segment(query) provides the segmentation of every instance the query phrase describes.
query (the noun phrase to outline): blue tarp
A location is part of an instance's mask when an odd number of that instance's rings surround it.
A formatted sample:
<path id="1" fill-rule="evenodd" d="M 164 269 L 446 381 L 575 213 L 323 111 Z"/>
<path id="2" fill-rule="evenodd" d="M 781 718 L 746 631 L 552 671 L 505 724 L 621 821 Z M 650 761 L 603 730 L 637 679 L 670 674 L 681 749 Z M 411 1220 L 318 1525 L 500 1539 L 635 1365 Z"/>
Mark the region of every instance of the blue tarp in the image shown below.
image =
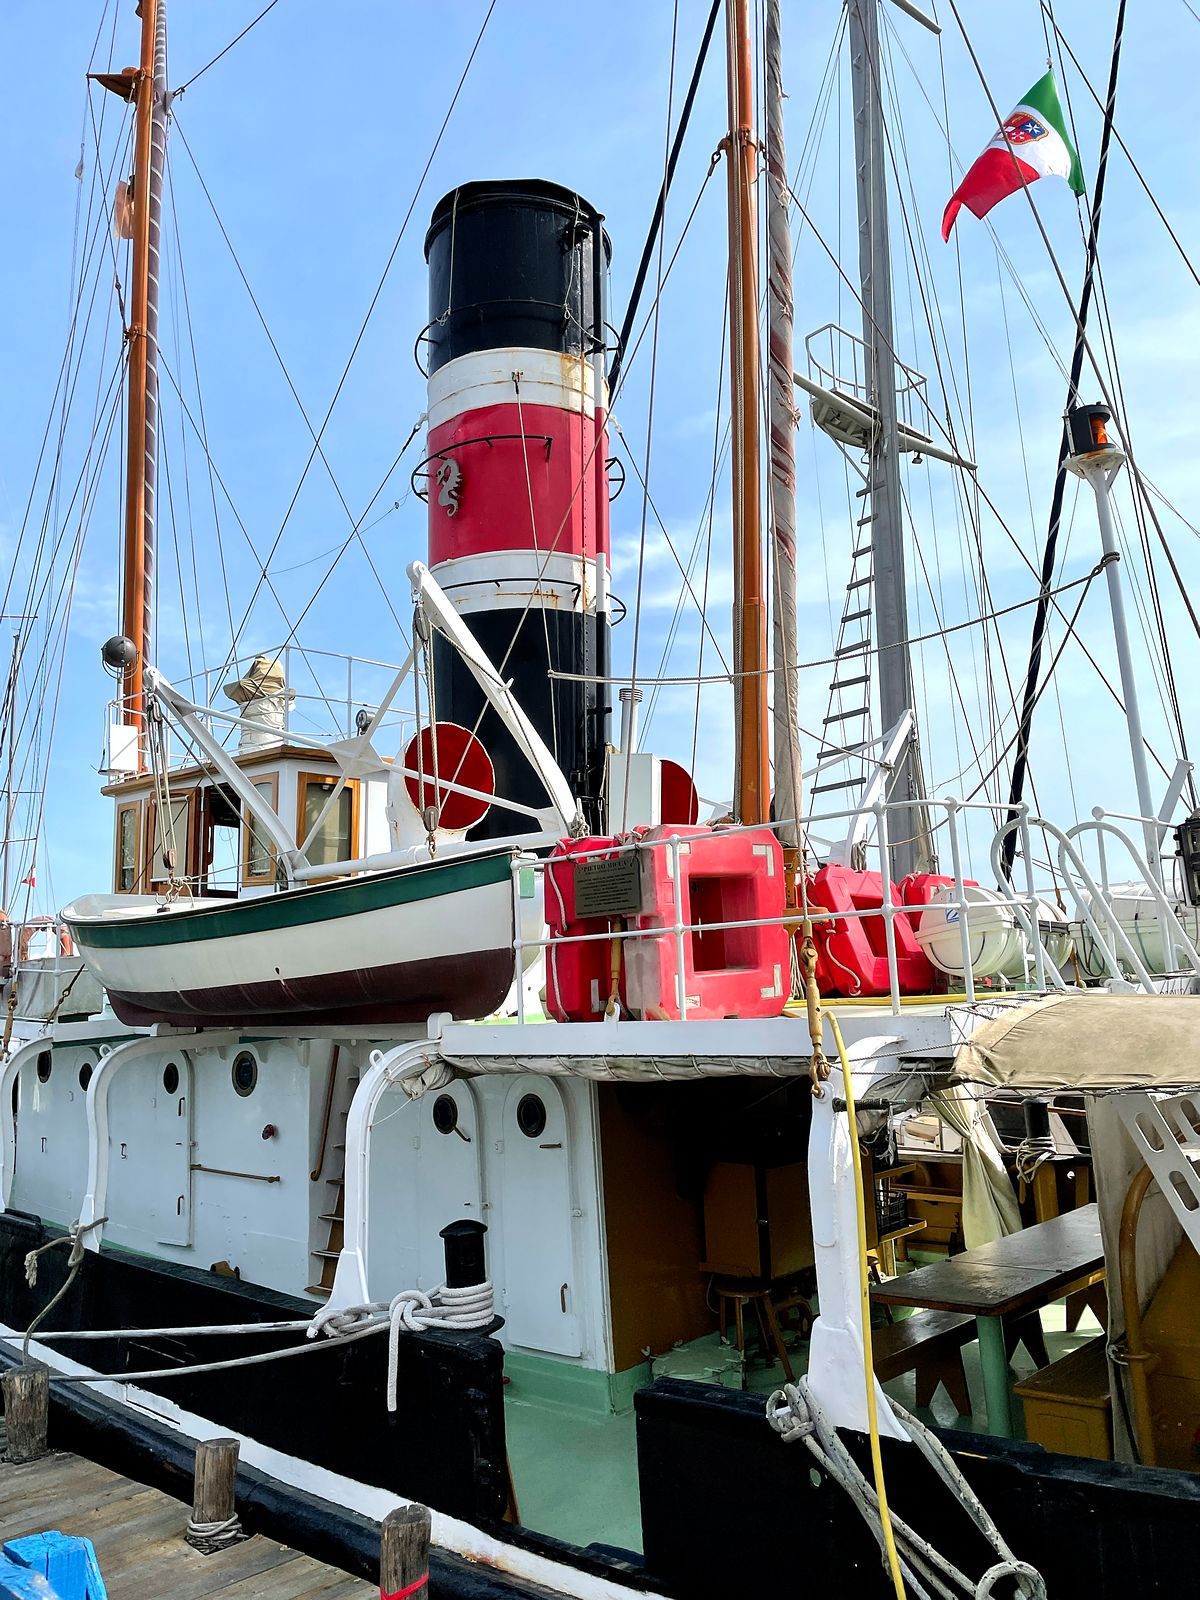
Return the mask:
<path id="1" fill-rule="evenodd" d="M 65 1535 L 57 1530 L 6 1541 L 0 1561 L 0 1600 L 26 1600 L 38 1595 L 43 1600 L 107 1600 L 107 1593 L 91 1542 L 88 1538 Z"/>

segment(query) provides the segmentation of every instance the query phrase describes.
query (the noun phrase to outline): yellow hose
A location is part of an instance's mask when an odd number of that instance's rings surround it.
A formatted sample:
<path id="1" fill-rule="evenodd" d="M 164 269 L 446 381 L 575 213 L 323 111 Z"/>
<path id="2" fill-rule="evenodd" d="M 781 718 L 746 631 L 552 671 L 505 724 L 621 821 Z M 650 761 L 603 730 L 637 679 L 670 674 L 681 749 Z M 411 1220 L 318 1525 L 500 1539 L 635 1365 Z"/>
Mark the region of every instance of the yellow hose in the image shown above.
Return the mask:
<path id="1" fill-rule="evenodd" d="M 874 1482 L 888 1566 L 897 1600 L 906 1600 L 906 1592 L 893 1533 L 883 1473 L 878 1425 L 871 1331 L 868 1261 L 862 1165 L 858 1138 L 851 1069 L 836 1014 L 825 1012 L 831 1025 L 842 1071 L 855 1183 L 860 1302 L 868 1426 Z"/>

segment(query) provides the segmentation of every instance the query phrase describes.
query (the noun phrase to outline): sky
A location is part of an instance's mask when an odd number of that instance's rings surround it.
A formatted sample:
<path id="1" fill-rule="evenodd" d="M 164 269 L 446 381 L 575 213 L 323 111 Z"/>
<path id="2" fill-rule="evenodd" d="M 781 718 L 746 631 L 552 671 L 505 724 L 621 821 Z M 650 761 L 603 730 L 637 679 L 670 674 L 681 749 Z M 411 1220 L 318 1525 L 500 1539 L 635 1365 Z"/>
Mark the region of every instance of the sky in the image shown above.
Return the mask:
<path id="1" fill-rule="evenodd" d="M 387 471 L 425 408 L 413 346 L 428 317 L 422 240 L 434 204 L 455 183 L 486 177 L 543 177 L 577 188 L 604 213 L 613 244 L 609 317 L 619 323 L 661 176 L 669 102 L 676 116 L 708 8 L 699 0 L 579 7 L 543 0 L 498 0 L 426 176 L 421 176 L 486 10 L 485 0 L 360 0 L 353 6 L 282 0 L 229 53 L 188 83 L 262 8 L 262 0 L 170 0 L 170 84 L 187 86 L 173 103 L 161 345 L 168 495 L 160 495 L 158 664 L 175 682 L 222 663 L 234 623 L 251 607 L 242 650 L 277 645 L 307 606 L 299 639 L 313 649 L 399 661 L 410 607 L 405 564 L 425 554 L 425 509 L 408 484 L 421 436 L 390 478 Z M 978 527 L 994 609 L 1029 601 L 1050 499 L 1074 320 L 1025 198 L 1014 195 L 982 225 L 964 211 L 949 247 L 938 236 L 951 183 L 944 119 L 959 163 L 971 161 L 995 123 L 954 11 L 939 0 L 940 42 L 885 2 L 897 351 L 926 375 L 930 407 L 954 413 L 988 499 Z M 99 284 L 70 421 L 62 436 L 63 489 L 53 498 L 38 457 L 72 317 L 75 218 L 126 169 L 113 157 L 124 109 L 84 75 L 137 59 L 134 0 L 7 0 L 0 12 L 0 49 L 38 69 L 11 75 L 0 113 L 8 223 L 0 270 L 0 556 L 18 594 L 39 526 L 73 553 L 81 512 L 70 494 L 115 363 L 119 330 L 110 290 L 114 247 L 101 230 L 89 280 Z M 660 316 L 631 363 L 616 419 L 639 472 L 649 460 L 650 510 L 633 473 L 613 512 L 614 589 L 630 607 L 613 640 L 618 672 L 631 661 L 638 551 L 646 547 L 638 674 L 690 676 L 720 667 L 690 604 L 671 633 L 683 563 L 700 540 L 694 586 L 703 584 L 714 445 L 726 423 L 728 384 L 721 376 L 725 246 L 724 170 L 707 173 L 727 120 L 719 28 L 666 212 L 666 261 L 687 229 L 660 299 Z M 1199 288 L 1121 151 L 1113 150 L 1100 255 L 1130 434 L 1143 473 L 1197 526 Z M 54 728 L 33 911 L 109 886 L 113 816 L 97 775 L 109 697 L 98 646 L 118 627 L 119 450 L 112 449 L 92 482 Z M 849 280 L 857 279 L 846 45 L 831 81 L 825 74 L 842 16 L 833 0 L 789 0 L 784 9 L 789 164 L 809 223 L 796 222 L 797 367 L 810 329 L 861 326 Z M 1182 0 L 1144 0 L 1127 26 L 1115 125 L 1190 258 L 1200 263 L 1199 135 L 1190 107 L 1200 26 Z M 932 791 L 966 796 L 1012 733 L 1012 696 L 994 639 L 969 626 L 916 652 L 917 708 Z M 1106 688 L 1072 642 L 1040 707 L 1031 763 L 1041 812 L 1065 825 L 1097 806 L 1134 809 L 1125 725 Z M 852 512 L 841 453 L 813 427 L 803 404 L 796 436 L 802 660 L 828 658 L 849 569 Z M 977 568 L 951 468 L 906 465 L 910 629 L 919 635 L 980 616 Z M 702 795 L 720 802 L 730 791 L 732 703 L 727 685 L 688 686 L 647 693 L 643 745 L 693 765 Z M 1034 0 L 959 6 L 973 49 L 1002 113 L 1046 70 L 1042 14 Z M 1147 588 L 1135 547 L 1124 561 L 1148 739 L 1169 770 L 1174 750 L 1135 596 Z M 1107 77 L 1113 6 L 1058 0 L 1056 19 L 1093 85 Z M 1048 179 L 1033 194 L 1071 296 L 1077 296 L 1083 255 L 1077 209 L 1066 184 Z M 729 653 L 728 471 L 717 482 L 708 588 L 712 631 Z M 1160 578 L 1185 724 L 1198 713 L 1196 635 L 1164 569 Z M 1094 507 L 1069 488 L 1060 582 L 1084 577 L 1100 554 Z M 1062 75 L 1088 182 L 1094 175 L 1100 116 L 1075 66 Z M 1092 584 L 1078 629 L 1110 679 L 1116 668 L 1102 582 Z M 1200 540 L 1163 507 L 1163 526 L 1186 585 L 1200 589 Z M 1032 612 L 1025 606 L 1000 623 L 1009 678 L 1022 676 Z M 801 725 L 817 730 L 826 709 L 828 666 L 801 673 Z M 36 634 L 23 671 L 22 696 L 54 704 Z M 326 416 L 372 301 L 373 309 L 322 436 L 325 470 L 289 382 L 315 426 Z M 173 384 L 203 421 L 219 482 L 215 490 Z M 364 534 L 325 576 L 352 523 Z M 254 579 L 267 552 L 276 599 Z M 1128 498 L 1118 489 L 1118 513 L 1132 536 Z"/>

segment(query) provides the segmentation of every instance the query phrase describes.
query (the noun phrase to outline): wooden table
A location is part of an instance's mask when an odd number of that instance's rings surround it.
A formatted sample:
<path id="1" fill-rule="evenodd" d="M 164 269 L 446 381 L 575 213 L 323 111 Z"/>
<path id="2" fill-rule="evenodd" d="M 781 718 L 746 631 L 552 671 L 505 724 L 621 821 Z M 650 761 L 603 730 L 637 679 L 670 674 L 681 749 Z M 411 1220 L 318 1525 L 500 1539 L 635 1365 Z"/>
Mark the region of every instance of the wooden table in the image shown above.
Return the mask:
<path id="1" fill-rule="evenodd" d="M 1104 1266 L 1097 1207 L 1092 1204 L 872 1287 L 872 1299 L 879 1303 L 964 1312 L 976 1316 L 989 1430 L 1003 1437 L 1013 1436 L 1008 1365 L 1002 1318 L 1038 1310 L 1104 1278 Z"/>

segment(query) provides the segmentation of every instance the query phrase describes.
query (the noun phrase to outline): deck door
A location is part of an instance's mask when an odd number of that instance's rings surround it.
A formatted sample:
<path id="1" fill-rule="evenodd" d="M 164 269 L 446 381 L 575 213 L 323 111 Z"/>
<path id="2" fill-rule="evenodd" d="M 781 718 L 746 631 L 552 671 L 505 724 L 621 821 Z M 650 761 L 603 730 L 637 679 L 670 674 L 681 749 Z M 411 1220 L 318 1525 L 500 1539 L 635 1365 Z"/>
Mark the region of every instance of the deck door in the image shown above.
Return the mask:
<path id="1" fill-rule="evenodd" d="M 146 1199 L 151 1233 L 157 1242 L 184 1247 L 192 1242 L 192 1185 L 191 1181 L 192 1121 L 192 1069 L 189 1055 L 180 1050 L 158 1060 L 158 1082 L 152 1096 L 152 1119 L 149 1155 L 153 1179 Z"/>
<path id="2" fill-rule="evenodd" d="M 550 1079 L 525 1075 L 514 1080 L 504 1104 L 502 1149 L 499 1153 L 502 1199 L 504 1279 L 501 1310 L 506 1320 L 506 1338 L 514 1344 L 549 1353 L 574 1356 L 581 1354 L 575 1298 L 569 1133 L 565 1106 L 558 1086 Z"/>
<path id="3" fill-rule="evenodd" d="M 475 1094 L 466 1082 L 455 1082 L 422 1097 L 419 1103 L 420 1124 L 418 1204 L 419 1224 L 418 1253 L 418 1287 L 427 1292 L 445 1282 L 444 1244 L 439 1231 L 451 1222 L 463 1219 L 484 1220 L 481 1203 L 480 1122 Z"/>

